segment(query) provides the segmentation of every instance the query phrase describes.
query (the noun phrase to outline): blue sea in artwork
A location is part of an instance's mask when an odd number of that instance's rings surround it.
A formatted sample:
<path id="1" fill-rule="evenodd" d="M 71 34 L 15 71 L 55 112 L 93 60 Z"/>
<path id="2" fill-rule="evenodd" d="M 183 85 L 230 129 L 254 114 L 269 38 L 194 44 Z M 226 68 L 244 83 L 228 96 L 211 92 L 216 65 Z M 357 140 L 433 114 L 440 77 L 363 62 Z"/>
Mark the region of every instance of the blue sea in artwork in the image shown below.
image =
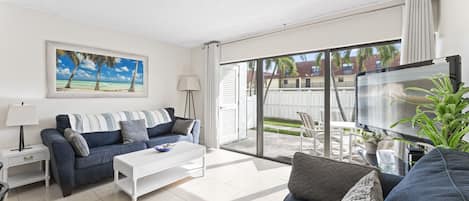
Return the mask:
<path id="1" fill-rule="evenodd" d="M 142 92 L 144 89 L 144 68 L 142 60 L 138 60 L 126 58 L 106 56 L 66 50 L 57 49 L 56 54 L 56 87 L 57 91 L 78 91 L 123 92 Z"/>

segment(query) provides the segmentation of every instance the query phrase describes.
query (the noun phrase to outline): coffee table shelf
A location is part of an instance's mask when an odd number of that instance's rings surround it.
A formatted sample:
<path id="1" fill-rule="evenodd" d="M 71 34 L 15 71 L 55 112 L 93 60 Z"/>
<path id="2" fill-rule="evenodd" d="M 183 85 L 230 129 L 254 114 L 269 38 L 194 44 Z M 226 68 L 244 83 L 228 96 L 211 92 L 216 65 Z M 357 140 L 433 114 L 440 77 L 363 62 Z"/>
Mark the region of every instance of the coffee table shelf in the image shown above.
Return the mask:
<path id="1" fill-rule="evenodd" d="M 174 145 L 173 149 L 169 152 L 163 153 L 159 153 L 152 149 L 148 149 L 117 156 L 114 157 L 113 165 L 114 169 L 114 182 L 116 186 L 127 194 L 131 196 L 132 201 L 137 201 L 138 197 L 158 189 L 182 179 L 195 175 L 195 171 L 201 171 L 201 176 L 204 176 L 206 167 L 205 158 L 206 148 L 203 146 L 186 142 L 179 142 Z M 123 174 L 125 178 L 119 180 L 119 174 Z M 199 162 L 201 158 L 201 165 Z"/>
<path id="2" fill-rule="evenodd" d="M 158 173 L 145 177 L 138 179 L 137 184 L 137 197 L 148 193 L 172 183 L 177 181 L 191 176 L 188 169 L 181 167 L 176 167 L 174 168 L 168 169 Z M 132 195 L 132 191 L 133 185 L 131 178 L 125 178 L 117 181 L 117 186 L 127 194 Z"/>

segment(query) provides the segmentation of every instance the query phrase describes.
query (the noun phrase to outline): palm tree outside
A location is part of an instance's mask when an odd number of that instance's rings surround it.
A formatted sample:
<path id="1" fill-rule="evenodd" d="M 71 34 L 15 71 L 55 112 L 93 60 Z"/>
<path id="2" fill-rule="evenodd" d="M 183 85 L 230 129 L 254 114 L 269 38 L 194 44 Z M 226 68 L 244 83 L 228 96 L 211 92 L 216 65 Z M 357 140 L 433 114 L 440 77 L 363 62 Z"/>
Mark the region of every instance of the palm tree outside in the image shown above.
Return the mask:
<path id="1" fill-rule="evenodd" d="M 331 53 L 332 55 L 332 62 L 338 70 L 342 70 L 343 64 L 346 63 L 350 63 L 351 61 L 350 54 L 351 56 L 351 50 L 346 50 L 342 51 L 336 51 Z M 342 121 L 347 121 L 347 118 L 340 99 L 336 81 L 335 76 L 336 78 L 335 71 L 336 70 L 331 70 L 332 87 L 334 88 L 334 91 L 338 108 L 342 119 L 344 120 Z"/>
<path id="2" fill-rule="evenodd" d="M 359 71 L 362 72 L 366 72 L 367 70 L 366 66 L 366 62 L 369 58 L 373 56 L 373 48 L 371 47 L 365 47 L 358 49 L 358 51 L 356 57 L 356 63 Z"/>
<path id="3" fill-rule="evenodd" d="M 383 45 L 385 46 L 381 46 L 377 47 L 378 55 L 381 61 L 382 67 L 389 67 L 389 65 L 391 65 L 396 57 L 399 53 L 399 50 L 393 45 Z"/>
<path id="4" fill-rule="evenodd" d="M 255 74 L 256 62 L 254 61 L 248 61 L 247 64 L 248 72 L 250 72 L 249 85 L 248 83 L 249 92 L 249 96 L 251 96 L 254 94 L 252 93 L 254 86 L 254 80 Z"/>
<path id="5" fill-rule="evenodd" d="M 279 87 L 280 88 L 282 88 L 283 75 L 288 76 L 298 76 L 297 67 L 293 57 L 289 56 L 284 56 L 286 57 L 280 57 L 268 59 L 265 60 L 265 70 L 268 71 L 273 65 L 273 70 L 268 83 L 266 89 L 264 96 L 264 104 L 271 86 L 272 81 L 276 73 L 278 73 Z"/>

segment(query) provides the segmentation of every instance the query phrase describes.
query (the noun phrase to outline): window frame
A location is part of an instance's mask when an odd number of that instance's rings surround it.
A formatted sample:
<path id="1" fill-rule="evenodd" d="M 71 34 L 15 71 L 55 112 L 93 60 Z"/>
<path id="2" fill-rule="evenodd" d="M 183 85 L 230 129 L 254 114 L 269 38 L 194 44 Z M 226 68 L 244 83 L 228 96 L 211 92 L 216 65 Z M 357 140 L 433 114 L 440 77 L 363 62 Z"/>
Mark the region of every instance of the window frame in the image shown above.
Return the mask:
<path id="1" fill-rule="evenodd" d="M 305 78 L 305 88 L 311 88 L 311 78 Z"/>
<path id="2" fill-rule="evenodd" d="M 325 138 L 324 153 L 326 157 L 329 157 L 331 152 L 330 123 L 331 91 L 331 58 L 330 54 L 335 51 L 359 48 L 380 46 L 385 45 L 400 43 L 402 44 L 402 39 L 397 39 L 366 43 L 362 43 L 354 45 L 323 49 L 298 52 L 272 56 L 263 57 L 219 63 L 219 66 L 252 61 L 257 62 L 256 81 L 256 88 L 257 94 L 264 94 L 263 83 L 263 61 L 269 59 L 280 57 L 293 56 L 304 54 L 313 54 L 322 52 L 324 55 L 324 63 L 325 61 L 324 69 L 318 68 L 320 69 L 318 74 L 312 72 L 312 76 L 322 75 L 324 78 L 324 126 L 324 133 L 329 133 Z M 291 164 L 291 162 L 265 156 L 264 155 L 263 122 L 264 115 L 263 108 L 264 107 L 263 100 L 263 96 L 257 96 L 257 123 L 256 150 L 257 150 L 256 154 L 249 153 L 238 150 L 231 149 L 220 146 L 220 148 L 226 150 L 274 161 L 287 164 Z M 312 87 L 312 80 L 309 81 Z M 402 52 L 401 48 L 400 52 Z"/>

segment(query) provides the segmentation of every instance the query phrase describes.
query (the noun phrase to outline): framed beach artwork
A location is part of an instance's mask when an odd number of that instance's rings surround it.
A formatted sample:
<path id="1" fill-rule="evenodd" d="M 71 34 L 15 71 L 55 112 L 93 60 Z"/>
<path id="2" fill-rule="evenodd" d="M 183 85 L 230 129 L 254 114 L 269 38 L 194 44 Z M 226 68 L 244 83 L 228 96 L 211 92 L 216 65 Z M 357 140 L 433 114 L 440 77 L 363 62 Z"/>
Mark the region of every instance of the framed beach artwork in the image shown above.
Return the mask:
<path id="1" fill-rule="evenodd" d="M 47 97 L 54 98 L 83 98 L 116 97 L 146 97 L 148 94 L 148 58 L 145 56 L 84 46 L 50 41 L 46 41 L 47 84 L 48 88 Z"/>

